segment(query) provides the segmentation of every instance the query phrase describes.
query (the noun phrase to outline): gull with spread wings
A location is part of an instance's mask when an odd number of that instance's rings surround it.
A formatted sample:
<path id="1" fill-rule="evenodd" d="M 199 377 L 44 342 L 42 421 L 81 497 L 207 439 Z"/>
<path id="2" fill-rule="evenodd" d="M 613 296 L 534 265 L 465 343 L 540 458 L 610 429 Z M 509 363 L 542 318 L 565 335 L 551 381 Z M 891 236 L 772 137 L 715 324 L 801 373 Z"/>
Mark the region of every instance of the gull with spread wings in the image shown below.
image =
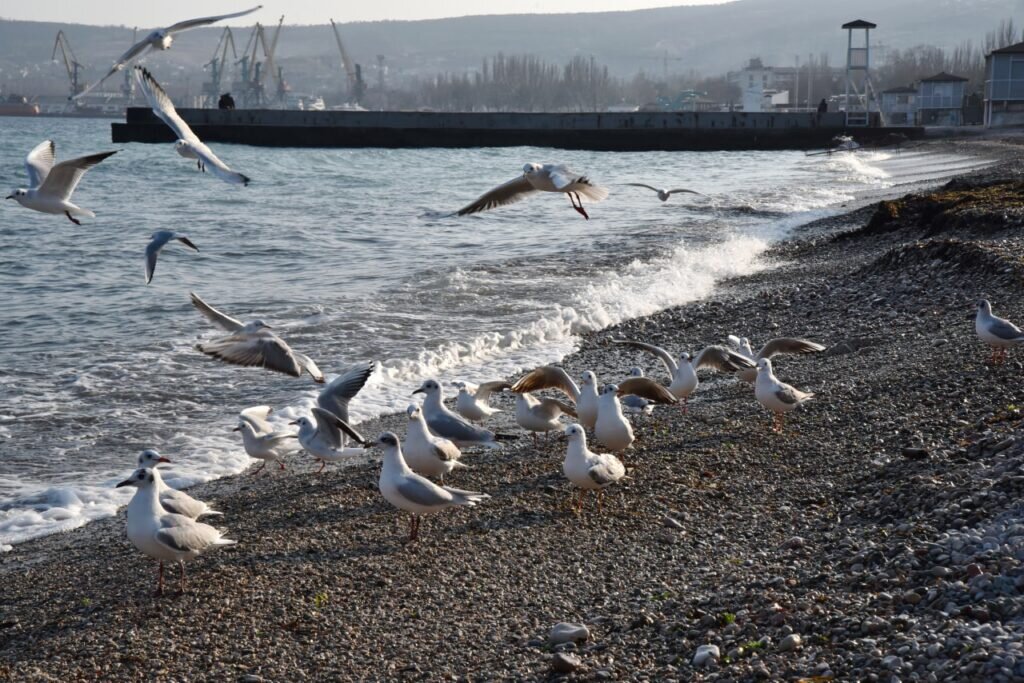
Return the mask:
<path id="1" fill-rule="evenodd" d="M 596 202 L 607 198 L 608 190 L 592 182 L 588 177 L 573 172 L 563 165 L 528 163 L 524 165 L 522 175 L 491 190 L 457 212 L 459 216 L 481 212 L 516 202 L 538 192 L 554 192 L 567 194 L 574 209 L 588 220 L 589 216 L 583 207 L 580 195 Z"/>
<path id="2" fill-rule="evenodd" d="M 55 146 L 52 140 L 45 140 L 34 148 L 26 157 L 25 164 L 31 187 L 27 189 L 19 188 L 5 198 L 15 200 L 24 207 L 44 213 L 63 214 L 76 225 L 82 225 L 74 216 L 96 217 L 92 211 L 78 207 L 69 200 L 85 172 L 117 151 L 110 151 L 72 159 L 55 164 Z"/>
<path id="3" fill-rule="evenodd" d="M 660 189 L 646 184 L 638 183 L 626 183 L 627 186 L 631 186 L 645 188 L 654 191 L 662 202 L 666 202 L 672 194 L 687 193 L 705 196 L 703 193 L 689 189 L 681 188 L 669 190 L 665 189 Z"/>
<path id="4" fill-rule="evenodd" d="M 175 144 L 175 149 L 180 156 L 195 160 L 199 169 L 204 171 L 208 168 L 216 176 L 228 183 L 248 185 L 251 179 L 244 174 L 233 171 L 213 153 L 211 149 L 197 137 L 188 125 L 178 114 L 170 98 L 159 84 L 146 69 L 136 66 L 135 73 L 138 84 L 154 113 L 169 126 L 178 138 Z"/>
<path id="5" fill-rule="evenodd" d="M 174 34 L 190 29 L 208 25 L 222 20 L 244 16 L 261 9 L 261 5 L 244 11 L 230 14 L 206 17 L 182 21 L 167 27 L 158 29 L 153 31 L 140 41 L 136 43 L 117 59 L 104 77 L 69 99 L 77 99 L 87 94 L 100 85 L 111 76 L 124 69 L 129 62 L 138 57 L 148 50 L 166 50 L 170 48 L 173 42 Z"/>

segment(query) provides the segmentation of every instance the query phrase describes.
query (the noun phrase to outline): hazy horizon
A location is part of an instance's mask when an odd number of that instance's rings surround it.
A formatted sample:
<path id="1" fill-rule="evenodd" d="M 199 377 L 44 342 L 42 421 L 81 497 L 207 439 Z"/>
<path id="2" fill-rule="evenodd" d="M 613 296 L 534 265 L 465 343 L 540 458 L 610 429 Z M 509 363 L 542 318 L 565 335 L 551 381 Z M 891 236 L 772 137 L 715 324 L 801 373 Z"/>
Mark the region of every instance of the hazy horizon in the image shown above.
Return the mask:
<path id="1" fill-rule="evenodd" d="M 417 3 L 410 0 L 381 0 L 371 5 L 350 5 L 341 12 L 339 6 L 319 0 L 293 0 L 287 3 L 262 2 L 263 8 L 254 14 L 225 23 L 229 25 L 247 25 L 257 21 L 275 24 L 283 13 L 287 24 L 323 24 L 332 18 L 340 22 L 399 21 L 448 18 L 466 16 L 518 14 L 555 14 L 636 10 L 668 7 L 724 4 L 735 0 L 679 0 L 659 2 L 655 0 L 563 0 L 556 5 L 530 0 L 507 0 L 499 7 L 486 7 L 470 0 L 453 0 L 443 3 Z M 87 3 L 68 3 L 64 0 L 38 0 L 34 3 L 11 5 L 0 14 L 0 19 L 108 26 L 134 26 L 149 28 L 168 25 L 185 19 L 236 12 L 260 4 L 259 0 L 245 0 L 211 3 L 200 0 L 181 0 L 172 7 L 150 4 L 117 2 L 113 0 L 98 0 Z"/>

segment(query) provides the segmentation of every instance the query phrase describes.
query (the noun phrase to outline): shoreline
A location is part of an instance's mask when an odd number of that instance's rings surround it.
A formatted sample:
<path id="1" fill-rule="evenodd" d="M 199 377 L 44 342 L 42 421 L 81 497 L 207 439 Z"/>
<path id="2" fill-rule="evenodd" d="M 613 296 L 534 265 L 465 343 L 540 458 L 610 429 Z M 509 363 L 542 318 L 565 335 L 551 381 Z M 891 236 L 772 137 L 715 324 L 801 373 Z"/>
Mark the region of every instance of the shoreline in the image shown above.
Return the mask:
<path id="1" fill-rule="evenodd" d="M 748 386 L 714 374 L 703 379 L 687 417 L 663 411 L 664 426 L 647 423 L 631 457 L 633 480 L 609 494 L 604 518 L 590 510 L 581 519 L 557 507 L 567 492 L 560 470 L 562 447 L 536 453 L 526 437 L 502 452 L 468 455 L 453 485 L 483 491 L 494 497 L 474 510 L 460 510 L 425 520 L 422 540 L 414 552 L 401 544 L 405 521 L 376 492 L 376 464 L 325 470 L 325 477 L 311 475 L 312 466 L 258 479 L 241 474 L 194 487 L 191 492 L 224 512 L 216 521 L 240 545 L 197 560 L 191 567 L 192 593 L 154 601 L 149 592 L 155 567 L 126 542 L 122 514 L 18 545 L 0 557 L 0 581 L 11 589 L 0 607 L 0 678 L 186 676 L 201 669 L 214 678 L 539 678 L 548 675 L 552 650 L 546 632 L 558 621 L 586 622 L 594 635 L 587 644 L 572 649 L 585 666 L 576 678 L 823 676 L 824 671 L 842 678 L 902 670 L 911 659 L 886 643 L 926 622 L 965 575 L 940 564 L 912 567 L 932 552 L 913 536 L 930 511 L 889 499 L 879 481 L 911 497 L 908 481 L 933 494 L 928 479 L 941 479 L 950 468 L 958 478 L 982 464 L 1002 476 L 1024 460 L 1015 444 L 965 460 L 956 445 L 978 422 L 977 407 L 967 403 L 950 425 L 942 391 L 964 392 L 987 409 L 980 414 L 1005 412 L 1019 397 L 1019 361 L 988 371 L 965 308 L 976 293 L 963 286 L 997 265 L 1017 276 L 1012 223 L 973 235 L 922 235 L 912 226 L 835 240 L 833 235 L 865 224 L 875 212 L 870 206 L 797 228 L 765 254 L 779 264 L 762 272 L 720 283 L 712 297 L 581 336 L 580 348 L 561 363 L 574 374 L 586 368 L 613 378 L 640 363 L 656 378 L 664 373 L 648 359 L 605 343 L 611 336 L 635 336 L 675 349 L 722 342 L 726 334 L 808 336 L 831 346 L 824 355 L 780 359 L 777 372 L 786 382 L 820 393 L 787 423 L 796 431 L 784 440 L 765 434 L 768 417 L 751 398 Z M 1000 314 L 1021 322 L 1020 280 L 1002 276 L 986 290 Z M 911 548 L 894 568 L 867 551 L 896 538 Z M 955 670 L 969 680 L 993 660 L 973 658 L 978 649 L 933 660 L 980 667 Z M 692 668 L 691 659 L 699 644 L 719 644 L 723 660 L 709 668 Z M 368 436 L 385 428 L 404 433 L 404 418 L 397 414 L 362 423 Z M 877 536 L 883 517 L 900 517 L 905 507 L 921 516 Z M 975 172 L 971 177 L 1019 178 L 1019 165 Z M 902 460 L 902 447 L 926 447 L 934 455 L 923 462 Z M 992 395 L 956 384 L 965 372 L 973 384 L 995 381 Z M 958 563 L 997 585 L 987 563 Z M 892 344 L 889 326 L 921 346 Z M 183 645 L 204 637 L 218 656 Z M 832 644 L 839 630 L 852 637 L 841 649 Z M 801 634 L 801 644 L 782 649 L 788 635 Z M 843 520 L 863 519 L 865 528 L 845 528 Z M 921 585 L 909 584 L 941 566 L 948 574 L 932 573 Z M 836 614 L 828 614 L 835 600 L 849 600 Z M 985 606 L 990 625 L 1001 607 Z M 50 596 L 41 611 L 37 592 Z"/>

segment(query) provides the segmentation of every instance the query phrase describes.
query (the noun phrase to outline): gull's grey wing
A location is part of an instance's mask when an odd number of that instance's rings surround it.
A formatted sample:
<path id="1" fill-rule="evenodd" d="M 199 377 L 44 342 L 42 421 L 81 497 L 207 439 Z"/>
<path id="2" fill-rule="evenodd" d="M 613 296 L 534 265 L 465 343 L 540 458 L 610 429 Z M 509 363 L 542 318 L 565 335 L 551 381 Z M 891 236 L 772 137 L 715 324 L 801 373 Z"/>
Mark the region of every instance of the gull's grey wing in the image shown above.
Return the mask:
<path id="1" fill-rule="evenodd" d="M 653 354 L 660 359 L 673 379 L 679 367 L 675 360 L 669 352 L 660 347 L 650 344 L 633 340 L 617 339 L 612 339 L 613 343 L 626 345 L 635 347 Z"/>
<path id="2" fill-rule="evenodd" d="M 222 20 L 244 16 L 252 13 L 262 8 L 262 5 L 260 5 L 244 11 L 228 14 L 186 20 L 173 24 L 165 29 L 166 34 L 171 34 L 197 27 L 208 25 Z"/>
<path id="3" fill-rule="evenodd" d="M 775 388 L 775 393 L 778 399 L 784 403 L 793 405 L 813 397 L 813 394 L 803 392 L 787 384 L 781 383 Z"/>
<path id="4" fill-rule="evenodd" d="M 605 486 L 621 479 L 625 474 L 625 468 L 622 462 L 614 456 L 609 454 L 599 454 L 600 461 L 588 470 L 588 474 L 592 480 L 600 485 Z"/>
<path id="5" fill-rule="evenodd" d="M 190 292 L 191 301 L 196 308 L 208 319 L 216 325 L 227 331 L 232 332 L 238 331 L 244 327 L 243 323 L 238 320 L 226 315 L 209 305 L 193 292 Z"/>
<path id="6" fill-rule="evenodd" d="M 273 432 L 273 426 L 266 420 L 272 414 L 272 407 L 264 405 L 262 406 L 255 406 L 242 410 L 239 414 L 239 421 L 244 421 L 249 423 L 256 434 L 267 434 Z"/>
<path id="7" fill-rule="evenodd" d="M 637 395 L 632 394 L 628 394 L 620 397 L 621 405 L 625 408 L 630 408 L 634 410 L 645 410 L 652 402 L 647 399 Z"/>
<path id="8" fill-rule="evenodd" d="M 29 179 L 29 188 L 37 188 L 41 186 L 55 163 L 55 146 L 52 140 L 45 140 L 30 151 L 25 160 L 26 169 Z"/>
<path id="9" fill-rule="evenodd" d="M 317 398 L 317 404 L 322 408 L 332 413 L 347 422 L 349 418 L 348 406 L 351 399 L 356 396 L 366 383 L 375 368 L 373 362 L 355 365 L 331 381 L 320 393 Z"/>
<path id="10" fill-rule="evenodd" d="M 477 442 L 484 443 L 494 441 L 495 436 L 493 432 L 470 424 L 446 410 L 440 413 L 425 417 L 429 428 L 435 435 L 457 442 Z"/>
<path id="11" fill-rule="evenodd" d="M 484 382 L 477 387 L 474 394 L 475 398 L 481 401 L 486 401 L 492 392 L 500 392 L 511 388 L 512 384 L 502 381 L 493 381 L 489 382 Z"/>
<path id="12" fill-rule="evenodd" d="M 500 206 L 511 204 L 537 192 L 528 181 L 525 176 L 520 176 L 489 191 L 470 204 L 464 207 L 457 212 L 459 216 L 481 212 Z"/>
<path id="13" fill-rule="evenodd" d="M 241 173 L 232 170 L 214 154 L 212 150 L 204 143 L 197 141 L 192 143 L 193 150 L 202 160 L 206 168 L 219 178 L 229 183 L 247 185 L 252 181 L 249 177 Z"/>
<path id="14" fill-rule="evenodd" d="M 214 545 L 221 545 L 221 532 L 209 525 L 192 520 L 182 515 L 170 514 L 161 518 L 161 527 L 154 536 L 158 542 L 178 552 L 187 553 L 200 553 Z"/>
<path id="15" fill-rule="evenodd" d="M 742 355 L 723 346 L 717 345 L 707 347 L 698 353 L 692 364 L 695 370 L 704 367 L 725 371 L 736 371 L 742 369 L 755 367 L 754 362 Z"/>
<path id="16" fill-rule="evenodd" d="M 66 200 L 70 198 L 86 171 L 116 153 L 116 151 L 110 151 L 64 161 L 53 166 L 40 187 L 38 192 Z"/>
<path id="17" fill-rule="evenodd" d="M 111 76 L 122 70 L 127 63 L 151 47 L 148 39 L 144 39 L 133 45 L 115 61 L 108 72 L 99 80 L 88 86 L 82 91 L 71 97 L 72 100 L 76 100 L 89 93 L 100 85 Z"/>
<path id="18" fill-rule="evenodd" d="M 540 410 L 542 415 L 548 419 L 556 419 L 560 413 L 564 413 L 573 417 L 578 417 L 574 407 L 562 401 L 552 398 L 541 398 L 539 405 L 535 407 Z"/>
<path id="19" fill-rule="evenodd" d="M 655 192 L 659 192 L 659 189 L 646 184 L 640 183 L 627 183 L 624 185 L 645 188 L 651 190 Z"/>
<path id="20" fill-rule="evenodd" d="M 183 492 L 172 489 L 169 489 L 161 492 L 160 501 L 165 510 L 172 513 L 179 514 L 194 519 L 200 515 L 206 508 L 205 504 L 192 498 Z"/>
<path id="21" fill-rule="evenodd" d="M 994 335 L 1002 339 L 1011 340 L 1021 338 L 1024 334 L 1021 329 L 1014 324 L 1005 319 L 994 316 L 990 317 L 989 331 Z"/>
<path id="22" fill-rule="evenodd" d="M 170 127 L 178 139 L 186 140 L 193 145 L 202 144 L 200 140 L 187 124 L 178 114 L 170 98 L 148 70 L 140 66 L 134 67 L 136 80 L 154 114 Z"/>
<path id="23" fill-rule="evenodd" d="M 573 379 L 562 368 L 555 366 L 543 366 L 535 369 L 520 379 L 511 387 L 511 391 L 517 393 L 526 393 L 551 388 L 557 389 L 561 391 L 574 401 L 578 401 L 580 396 L 580 389 Z"/>
<path id="24" fill-rule="evenodd" d="M 198 350 L 229 363 L 249 367 L 261 367 L 280 372 L 296 377 L 301 377 L 302 369 L 286 343 L 274 334 L 265 333 L 258 335 L 234 335 L 195 345 Z"/>
<path id="25" fill-rule="evenodd" d="M 292 350 L 292 353 L 303 370 L 310 374 L 314 381 L 321 384 L 325 382 L 325 378 L 316 363 L 307 355 Z"/>
<path id="26" fill-rule="evenodd" d="M 672 189 L 666 193 L 670 195 L 680 193 L 687 193 L 704 196 L 704 194 L 700 192 L 684 188 L 680 188 L 676 189 Z"/>
<path id="27" fill-rule="evenodd" d="M 159 252 L 166 243 L 173 237 L 174 233 L 170 231 L 159 231 L 153 235 L 152 239 L 147 246 L 145 252 L 145 275 L 147 285 L 151 282 L 155 269 Z"/>
<path id="28" fill-rule="evenodd" d="M 337 449 L 342 446 L 342 431 L 361 445 L 366 442 L 364 438 L 346 422 L 333 413 L 320 407 L 313 407 L 312 411 L 316 418 L 318 427 L 330 438 L 333 447 Z"/>
<path id="29" fill-rule="evenodd" d="M 618 384 L 619 388 L 618 396 L 634 395 L 659 404 L 675 404 L 679 400 L 664 386 L 648 377 L 633 377 L 622 381 Z"/>
<path id="30" fill-rule="evenodd" d="M 801 354 L 819 352 L 824 351 L 826 347 L 822 345 L 808 340 L 784 337 L 770 340 L 763 346 L 757 354 L 756 358 L 771 358 L 779 354 Z"/>
<path id="31" fill-rule="evenodd" d="M 408 500 L 416 504 L 431 507 L 443 506 L 451 503 L 452 495 L 429 480 L 414 474 L 404 476 L 397 487 L 400 494 Z"/>

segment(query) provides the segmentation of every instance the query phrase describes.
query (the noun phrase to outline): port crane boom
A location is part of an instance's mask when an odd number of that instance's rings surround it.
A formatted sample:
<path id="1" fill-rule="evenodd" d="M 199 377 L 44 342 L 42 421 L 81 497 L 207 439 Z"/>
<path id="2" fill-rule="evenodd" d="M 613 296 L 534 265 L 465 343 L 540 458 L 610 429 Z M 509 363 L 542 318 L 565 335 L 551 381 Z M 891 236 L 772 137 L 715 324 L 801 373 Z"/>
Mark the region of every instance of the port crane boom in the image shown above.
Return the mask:
<path id="1" fill-rule="evenodd" d="M 349 57 L 345 49 L 336 25 L 332 18 L 330 20 L 339 50 L 343 68 L 347 75 L 351 97 L 358 103 L 361 99 L 365 91 L 365 84 L 361 76 L 361 70 L 360 65 L 353 63 Z"/>
<path id="2" fill-rule="evenodd" d="M 56 61 L 58 49 L 60 51 L 62 60 L 66 70 L 70 88 L 70 94 L 72 98 L 85 88 L 79 81 L 79 71 L 85 67 L 77 60 L 69 41 L 63 31 L 59 30 L 56 36 L 51 59 Z"/>

